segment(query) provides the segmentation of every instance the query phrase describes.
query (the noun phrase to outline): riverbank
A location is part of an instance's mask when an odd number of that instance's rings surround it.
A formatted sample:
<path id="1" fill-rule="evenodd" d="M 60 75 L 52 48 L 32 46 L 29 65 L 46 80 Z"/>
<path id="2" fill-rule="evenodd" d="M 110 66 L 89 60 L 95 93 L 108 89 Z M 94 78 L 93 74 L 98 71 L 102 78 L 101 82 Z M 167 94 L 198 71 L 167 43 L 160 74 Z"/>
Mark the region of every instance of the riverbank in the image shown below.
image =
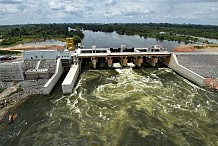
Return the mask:
<path id="1" fill-rule="evenodd" d="M 29 50 L 63 50 L 64 48 L 64 46 L 52 45 L 48 45 L 44 46 L 17 46 L 5 48 L 0 48 L 0 50 L 18 50 L 22 51 Z"/>
<path id="2" fill-rule="evenodd" d="M 201 45 L 180 45 L 176 47 L 171 51 L 174 52 L 196 52 L 194 51 L 199 52 L 218 52 L 218 45 L 216 44 L 203 44 Z"/>
<path id="3" fill-rule="evenodd" d="M 199 45 L 193 47 L 199 48 L 195 51 L 204 52 L 218 52 L 218 44 L 202 44 L 204 45 Z"/>
<path id="4" fill-rule="evenodd" d="M 21 103 L 25 101 L 26 99 L 32 95 L 42 95 L 43 93 L 43 87 L 46 83 L 49 80 L 47 79 L 40 79 L 36 81 L 32 80 L 27 80 L 16 83 L 18 84 L 14 84 L 11 82 L 1 82 L 1 85 L 4 86 L 8 89 L 6 89 L 1 93 L 0 94 L 0 119 L 4 118 L 5 114 L 8 112 L 13 111 L 13 109 Z"/>

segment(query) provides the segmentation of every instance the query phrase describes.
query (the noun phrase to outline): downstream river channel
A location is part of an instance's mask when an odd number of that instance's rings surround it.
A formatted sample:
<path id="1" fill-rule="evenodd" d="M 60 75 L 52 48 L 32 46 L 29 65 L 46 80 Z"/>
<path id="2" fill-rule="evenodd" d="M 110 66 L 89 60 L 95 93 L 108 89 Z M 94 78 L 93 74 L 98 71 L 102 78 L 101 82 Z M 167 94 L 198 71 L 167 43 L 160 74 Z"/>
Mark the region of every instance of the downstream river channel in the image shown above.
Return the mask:
<path id="1" fill-rule="evenodd" d="M 72 94 L 63 96 L 61 90 L 61 81 L 56 87 L 50 96 L 34 96 L 30 98 L 15 110 L 17 117 L 13 124 L 4 127 L 0 129 L 0 145 L 5 146 L 13 145 L 14 146 L 43 146 L 47 145 L 92 146 L 185 146 L 218 146 L 218 99 L 217 93 L 199 87 L 191 83 L 168 68 L 161 68 L 157 69 L 151 68 L 143 68 L 139 69 L 127 68 L 123 69 L 119 68 L 110 70 L 84 70 L 81 74 L 75 89 Z"/>
<path id="2" fill-rule="evenodd" d="M 0 146 L 57 146 L 139 146 L 218 146 L 218 93 L 213 91 L 199 87 L 188 81 L 168 68 L 152 68 L 148 67 L 138 68 L 130 68 L 103 69 L 99 70 L 88 69 L 84 69 L 79 78 L 76 86 L 72 94 L 68 95 L 62 95 L 61 86 L 62 78 L 49 96 L 33 96 L 28 99 L 15 110 L 17 116 L 13 124 L 9 125 L 1 125 L 0 130 Z"/>

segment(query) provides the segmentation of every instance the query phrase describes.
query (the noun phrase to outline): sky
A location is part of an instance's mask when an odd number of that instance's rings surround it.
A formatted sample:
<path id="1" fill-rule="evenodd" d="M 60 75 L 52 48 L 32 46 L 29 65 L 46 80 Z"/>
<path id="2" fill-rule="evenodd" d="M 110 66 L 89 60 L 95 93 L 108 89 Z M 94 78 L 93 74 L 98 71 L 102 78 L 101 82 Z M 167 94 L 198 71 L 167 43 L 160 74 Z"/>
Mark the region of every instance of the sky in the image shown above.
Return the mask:
<path id="1" fill-rule="evenodd" d="M 218 25 L 218 0 L 0 0 L 0 25 L 15 24 L 42 23 L 151 23 L 166 23 L 189 24 L 201 24 Z"/>

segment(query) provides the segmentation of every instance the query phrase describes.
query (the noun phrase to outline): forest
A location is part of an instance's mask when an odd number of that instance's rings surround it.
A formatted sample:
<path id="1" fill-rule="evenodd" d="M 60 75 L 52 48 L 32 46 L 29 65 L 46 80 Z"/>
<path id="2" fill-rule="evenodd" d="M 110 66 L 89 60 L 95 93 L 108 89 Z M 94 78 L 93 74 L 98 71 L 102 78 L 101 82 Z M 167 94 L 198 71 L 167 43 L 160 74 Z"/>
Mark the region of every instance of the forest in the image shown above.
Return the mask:
<path id="1" fill-rule="evenodd" d="M 207 25 L 203 25 L 183 24 L 179 24 L 159 23 L 144 23 L 140 24 L 130 23 L 122 24 L 118 23 L 115 23 L 111 24 L 77 24 L 85 30 L 99 31 L 106 32 L 115 32 L 121 35 L 138 35 L 145 38 L 149 37 L 154 38 L 161 41 L 162 40 L 174 41 L 187 43 L 195 43 L 201 40 L 197 37 L 199 37 L 215 39 L 218 39 L 218 26 Z M 208 43 L 206 40 L 204 43 Z"/>
<path id="2" fill-rule="evenodd" d="M 50 39 L 55 39 L 63 41 L 68 37 L 73 37 L 75 44 L 81 41 L 84 37 L 82 30 L 90 30 L 96 32 L 96 31 L 107 32 L 115 32 L 121 35 L 138 35 L 145 38 L 149 37 L 151 38 L 155 38 L 160 41 L 165 40 L 180 42 L 183 42 L 187 44 L 190 43 L 202 42 L 199 37 L 207 38 L 218 39 L 218 26 L 208 25 L 179 24 L 161 23 L 113 23 L 109 24 L 97 23 L 65 23 L 59 24 L 54 23 L 50 24 L 36 24 L 14 25 L 0 25 L 0 46 L 4 47 L 21 43 L 38 41 L 42 41 Z M 206 40 L 202 43 L 208 43 Z M 69 27 L 73 29 L 68 30 Z"/>
<path id="3" fill-rule="evenodd" d="M 82 38 L 83 40 L 84 35 L 79 27 L 74 25 L 75 24 L 58 24 L 52 23 L 54 24 L 36 24 L 16 25 L 4 25 L 0 26 L 0 40 L 3 40 L 0 42 L 0 46 L 6 46 L 29 42 L 42 41 L 46 40 L 53 39 L 64 41 L 68 37 L 73 37 L 76 45 L 79 41 L 80 43 Z M 73 28 L 68 31 L 68 27 Z"/>

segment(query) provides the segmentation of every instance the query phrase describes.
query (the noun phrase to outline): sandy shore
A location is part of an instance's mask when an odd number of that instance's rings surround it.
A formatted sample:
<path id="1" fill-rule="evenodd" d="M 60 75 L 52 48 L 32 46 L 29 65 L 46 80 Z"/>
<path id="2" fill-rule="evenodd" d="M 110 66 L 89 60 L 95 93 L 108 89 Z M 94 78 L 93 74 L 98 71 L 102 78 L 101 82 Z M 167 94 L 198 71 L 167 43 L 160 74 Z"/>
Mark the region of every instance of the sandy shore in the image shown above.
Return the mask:
<path id="1" fill-rule="evenodd" d="M 46 46 L 25 46 L 19 47 L 21 46 L 10 47 L 4 48 L 0 48 L 0 50 L 22 50 L 20 51 L 27 50 L 63 50 L 64 48 L 64 46 L 50 45 Z"/>

